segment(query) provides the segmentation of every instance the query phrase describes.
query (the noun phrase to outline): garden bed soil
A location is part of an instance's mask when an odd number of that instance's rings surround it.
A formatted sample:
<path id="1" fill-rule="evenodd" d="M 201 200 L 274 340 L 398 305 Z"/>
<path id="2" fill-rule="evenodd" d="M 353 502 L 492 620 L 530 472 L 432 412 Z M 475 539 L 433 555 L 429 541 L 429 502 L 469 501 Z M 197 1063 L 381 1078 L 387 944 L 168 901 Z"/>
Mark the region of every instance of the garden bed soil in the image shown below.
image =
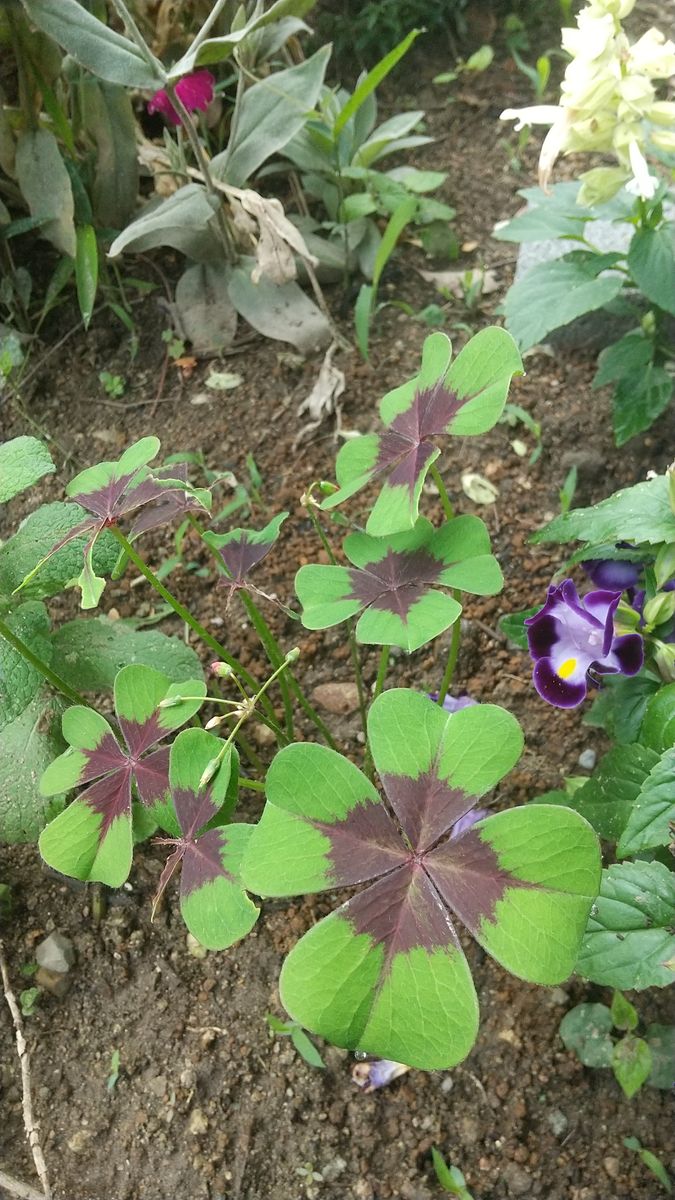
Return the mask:
<path id="1" fill-rule="evenodd" d="M 432 1144 L 463 1170 L 476 1200 L 541 1197 L 547 1200 L 655 1200 L 661 1189 L 622 1138 L 635 1135 L 672 1169 L 675 1144 L 668 1095 L 647 1087 L 629 1103 L 608 1071 L 585 1070 L 558 1038 L 560 1018 L 579 999 L 609 999 L 609 992 L 574 980 L 552 990 L 530 986 L 507 975 L 467 939 L 465 945 L 482 1005 L 479 1039 L 467 1061 L 450 1073 L 411 1072 L 376 1094 L 362 1094 L 352 1080 L 353 1055 L 322 1045 L 325 1070 L 307 1067 L 287 1040 L 269 1034 L 264 1014 L 282 1016 L 276 984 L 284 953 L 341 898 L 333 895 L 267 903 L 254 933 L 229 951 L 197 958 L 189 950 L 173 886 L 153 924 L 149 910 L 164 851 L 149 844 L 137 852 L 129 887 L 112 896 L 100 924 L 93 923 L 91 891 L 47 874 L 34 846 L 3 850 L 0 878 L 12 885 L 14 908 L 5 946 L 15 989 L 28 986 L 20 973 L 41 937 L 55 928 L 71 938 L 78 952 L 70 989 L 62 999 L 44 993 L 26 1024 L 32 1059 L 34 1101 L 57 1200 L 425 1200 L 441 1194 L 430 1163 Z M 258 570 L 257 585 L 289 602 L 298 564 L 322 558 L 299 498 L 314 478 L 332 478 L 335 448 L 332 418 L 299 445 L 297 408 L 316 379 L 318 363 L 293 364 L 280 345 L 256 339 L 215 366 L 239 372 L 244 381 L 234 392 L 214 393 L 203 386 L 211 365 L 200 361 L 187 378 L 170 364 L 161 397 L 154 403 L 165 358 L 161 332 L 169 322 L 156 292 L 138 312 L 140 351 L 130 368 L 126 341 L 103 313 L 89 331 L 58 344 L 69 325 L 54 326 L 50 354 L 23 389 L 24 416 L 7 403 L 0 411 L 3 437 L 31 431 L 27 416 L 51 435 L 60 472 L 40 489 L 42 499 L 55 499 L 75 471 L 99 458 L 115 458 L 129 442 L 152 431 L 162 436 L 163 452 L 202 451 L 209 466 L 243 476 L 246 451 L 254 454 L 270 514 L 285 507 L 291 514 L 277 548 Z M 672 414 L 620 452 L 612 444 L 608 394 L 592 392 L 593 355 L 571 351 L 531 355 L 510 396 L 542 426 L 543 452 L 533 467 L 509 444 L 517 437 L 534 449 L 531 434 L 500 424 L 485 438 L 453 441 L 440 461 L 458 510 L 479 513 L 488 524 L 507 584 L 500 597 L 467 601 L 457 687 L 510 708 L 524 725 L 526 752 L 494 799 L 501 806 L 526 801 L 577 773 L 579 752 L 606 748 L 601 733 L 582 724 L 580 713 L 550 709 L 533 693 L 527 656 L 510 648 L 496 629 L 500 615 L 540 603 L 563 551 L 527 545 L 529 534 L 558 510 L 560 489 L 571 466 L 579 468 L 575 504 L 590 503 L 667 465 L 674 443 Z M 458 266 L 491 265 L 501 288 L 472 314 L 456 303 L 446 327 L 457 341 L 489 321 L 513 274 L 516 248 L 488 240 L 493 223 L 515 212 L 515 188 L 531 183 L 535 148 L 526 150 L 519 174 L 510 165 L 498 112 L 507 104 L 526 102 L 521 80 L 505 62 L 485 76 L 458 84 L 453 105 L 441 106 L 444 90 L 410 82 L 390 95 L 391 107 L 426 106 L 435 143 L 417 154 L 417 165 L 449 171 L 445 197 L 458 208 L 457 231 L 466 250 Z M 368 365 L 353 353 L 336 359 L 347 378 L 341 423 L 346 430 L 371 428 L 380 396 L 416 371 L 425 327 L 393 307 L 380 316 Z M 20 1076 L 7 1010 L 0 1008 L 0 1168 L 26 1181 L 34 1177 L 22 1126 Z M 227 612 L 211 580 L 176 570 L 169 584 L 261 679 L 266 666 L 236 604 Z M 299 645 L 307 685 L 350 680 L 348 653 L 341 632 L 309 633 L 276 609 L 269 616 L 284 646 Z M 448 643 L 443 637 L 411 658 L 396 656 L 389 682 L 429 690 L 438 686 Z M 407 246 L 389 273 L 384 293 L 420 308 L 439 298 L 418 275 L 419 250 Z M 102 608 L 123 615 L 152 611 L 153 593 L 129 574 L 106 588 Z M 481 472 L 499 489 L 497 504 L 479 509 L 459 489 L 460 473 Z M 362 754 L 356 714 L 336 718 L 335 729 L 346 754 Z M 116 403 L 103 395 L 97 377 L 102 369 L 128 377 L 128 392 Z M 651 992 L 635 999 L 645 1021 L 667 1019 L 665 996 Z M 34 503 L 36 494 L 8 505 L 3 537 Z M 171 534 L 144 546 L 154 566 L 172 553 Z M 52 602 L 56 621 L 75 613 L 71 596 Z M 416 63 L 429 79 L 447 63 L 429 63 L 420 50 Z M 262 805 L 246 796 L 243 817 L 254 820 Z M 114 1050 L 119 1051 L 119 1079 L 107 1088 Z M 377 656 L 364 653 L 367 681 L 374 680 Z M 178 621 L 167 618 L 160 628 L 179 634 Z M 202 556 L 195 539 L 186 557 Z"/>

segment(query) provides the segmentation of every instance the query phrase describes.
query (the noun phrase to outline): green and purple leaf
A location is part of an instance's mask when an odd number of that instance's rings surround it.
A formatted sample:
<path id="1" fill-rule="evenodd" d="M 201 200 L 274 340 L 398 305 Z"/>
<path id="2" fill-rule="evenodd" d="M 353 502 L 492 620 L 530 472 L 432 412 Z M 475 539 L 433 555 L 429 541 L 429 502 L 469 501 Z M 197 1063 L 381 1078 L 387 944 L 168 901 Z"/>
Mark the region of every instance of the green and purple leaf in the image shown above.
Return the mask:
<path id="1" fill-rule="evenodd" d="M 201 729 L 188 729 L 178 736 L 171 747 L 170 764 L 170 783 L 172 800 L 180 833 L 176 839 L 163 839 L 174 848 L 168 859 L 160 880 L 158 895 L 162 892 L 176 868 L 181 865 L 180 902 L 181 913 L 189 930 L 200 943 L 212 951 L 224 949 L 246 935 L 255 923 L 260 911 L 248 897 L 240 882 L 240 866 L 253 826 L 241 824 L 213 824 L 230 816 L 236 797 L 230 788 L 231 770 L 237 754 L 230 749 L 209 788 L 200 788 L 200 781 L 206 768 L 222 749 L 223 741 Z"/>
<path id="2" fill-rule="evenodd" d="M 268 802 L 244 858 L 244 885 L 261 895 L 286 895 L 369 882 L 368 886 L 304 936 L 285 962 L 280 985 L 281 1002 L 303 1026 L 339 1044 L 426 1069 L 444 1069 L 465 1058 L 475 1038 L 479 1018 L 475 990 L 454 923 L 457 916 L 496 959 L 527 980 L 555 984 L 570 975 L 600 878 L 599 844 L 590 826 L 573 811 L 543 806 L 510 810 L 473 823 L 465 818 L 515 763 L 522 751 L 522 734 L 512 715 L 492 705 L 479 705 L 449 714 L 421 694 L 397 688 L 377 698 L 369 713 L 369 737 L 372 754 L 387 800 L 383 800 L 355 766 L 328 749 L 304 743 L 286 747 L 274 760 L 266 778 Z"/>
<path id="3" fill-rule="evenodd" d="M 132 531 L 132 537 L 171 520 L 178 514 L 191 508 L 209 509 L 210 493 L 204 489 L 192 489 L 182 468 L 160 468 L 153 474 L 147 465 L 159 452 L 160 442 L 156 437 L 147 437 L 134 444 L 116 462 L 102 462 L 79 473 L 66 487 L 66 495 L 89 514 L 54 544 L 19 586 L 27 584 L 47 560 L 76 538 L 88 535 L 83 550 L 83 568 L 77 581 L 82 593 L 82 608 L 89 609 L 97 606 L 105 586 L 105 580 L 95 573 L 93 555 L 97 540 L 103 530 L 117 524 L 120 518 L 146 505 L 154 505 L 145 520 L 138 519 Z"/>
<path id="4" fill-rule="evenodd" d="M 288 516 L 286 511 L 274 517 L 261 531 L 239 528 L 221 535 L 208 530 L 204 535 L 204 540 L 217 554 L 222 564 L 224 572 L 218 582 L 232 591 L 246 587 L 248 574 L 266 557 L 278 538 L 282 524 Z"/>
<path id="5" fill-rule="evenodd" d="M 132 664 L 119 672 L 115 681 L 115 710 L 122 737 L 119 741 L 108 722 L 95 711 L 78 705 L 67 710 L 63 717 L 63 735 L 70 748 L 52 762 L 40 779 L 40 794 L 49 796 L 67 792 L 78 786 L 89 785 L 42 833 L 38 847 L 45 861 L 55 870 L 79 879 L 98 881 L 113 887 L 120 887 L 129 874 L 132 854 L 132 786 L 134 782 L 141 802 L 148 809 L 165 804 L 169 786 L 169 747 L 152 748 L 197 713 L 207 690 L 201 679 L 172 684 L 164 675 L 147 667 Z M 197 698 L 160 709 L 160 701 L 183 695 Z"/>
<path id="6" fill-rule="evenodd" d="M 446 630 L 461 615 L 461 606 L 455 598 L 437 589 L 442 587 L 460 589 L 480 595 L 495 594 L 501 589 L 503 581 L 498 563 L 490 553 L 489 535 L 483 522 L 477 517 L 463 515 L 435 530 L 429 521 L 420 516 L 412 531 L 381 538 L 355 532 L 345 539 L 344 550 L 353 567 L 314 565 L 302 566 L 296 577 L 296 590 L 303 607 L 302 622 L 307 629 L 326 628 L 361 613 L 355 630 L 359 642 L 398 646 L 410 653 Z"/>
<path id="7" fill-rule="evenodd" d="M 504 329 L 493 327 L 481 331 L 472 338 L 453 362 L 451 342 L 444 333 L 436 332 L 426 338 L 422 354 L 422 367 L 417 377 L 386 395 L 381 402 L 380 413 L 385 431 L 347 441 L 337 457 L 336 472 L 339 490 L 324 501 L 322 507 L 331 509 L 380 476 L 386 476 L 379 496 L 369 516 L 365 531 L 372 536 L 384 536 L 413 528 L 418 516 L 419 497 L 429 468 L 441 453 L 434 439 L 444 436 L 475 436 L 493 427 L 503 410 L 512 376 L 522 372 L 522 363 L 515 341 Z"/>

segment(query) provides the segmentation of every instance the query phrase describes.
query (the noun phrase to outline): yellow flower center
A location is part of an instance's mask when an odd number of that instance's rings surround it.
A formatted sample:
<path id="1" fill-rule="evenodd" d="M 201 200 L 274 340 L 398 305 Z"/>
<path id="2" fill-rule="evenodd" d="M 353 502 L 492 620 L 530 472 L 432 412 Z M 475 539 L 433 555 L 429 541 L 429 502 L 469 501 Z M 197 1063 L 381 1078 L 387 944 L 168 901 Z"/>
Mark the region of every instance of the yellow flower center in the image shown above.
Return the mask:
<path id="1" fill-rule="evenodd" d="M 567 658 L 559 667 L 557 672 L 560 678 L 566 679 L 570 677 L 574 671 L 577 665 L 577 660 L 574 658 Z"/>

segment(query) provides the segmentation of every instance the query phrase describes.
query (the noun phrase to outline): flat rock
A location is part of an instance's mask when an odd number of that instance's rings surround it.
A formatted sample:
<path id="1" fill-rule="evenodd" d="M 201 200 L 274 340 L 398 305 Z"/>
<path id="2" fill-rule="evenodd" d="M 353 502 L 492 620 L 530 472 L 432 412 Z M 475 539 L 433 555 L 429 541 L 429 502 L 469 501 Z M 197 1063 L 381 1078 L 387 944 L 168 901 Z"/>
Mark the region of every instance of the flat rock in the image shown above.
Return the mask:
<path id="1" fill-rule="evenodd" d="M 503 1168 L 502 1176 L 510 1195 L 517 1196 L 526 1195 L 531 1189 L 533 1181 L 531 1175 L 523 1168 L 514 1162 L 510 1162 Z"/>
<path id="2" fill-rule="evenodd" d="M 72 977 L 63 972 L 52 971 L 44 967 L 39 967 L 33 978 L 36 986 L 43 989 L 60 998 L 66 994 L 70 987 Z"/>
<path id="3" fill-rule="evenodd" d="M 359 701 L 358 689 L 355 683 L 347 682 L 336 682 L 318 685 L 312 692 L 312 698 L 316 704 L 328 712 L 337 715 L 346 715 L 358 711 Z"/>
<path id="4" fill-rule="evenodd" d="M 39 966 L 53 973 L 66 974 L 74 964 L 76 959 L 75 949 L 71 941 L 64 935 L 58 932 L 53 932 L 38 945 L 35 952 L 35 957 Z"/>

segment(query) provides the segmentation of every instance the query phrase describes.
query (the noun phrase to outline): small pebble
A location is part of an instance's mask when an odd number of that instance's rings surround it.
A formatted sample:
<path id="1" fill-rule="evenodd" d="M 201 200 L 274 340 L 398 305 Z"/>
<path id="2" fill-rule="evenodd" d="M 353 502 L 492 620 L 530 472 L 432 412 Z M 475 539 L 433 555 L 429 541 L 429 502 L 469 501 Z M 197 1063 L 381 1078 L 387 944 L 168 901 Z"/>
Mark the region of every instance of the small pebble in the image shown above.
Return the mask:
<path id="1" fill-rule="evenodd" d="M 507 1187 L 509 1194 L 515 1196 L 521 1196 L 527 1194 L 531 1189 L 533 1180 L 529 1173 L 515 1162 L 508 1162 L 503 1170 L 502 1175 Z"/>
<path id="2" fill-rule="evenodd" d="M 73 943 L 64 935 L 54 931 L 36 947 L 35 956 L 38 965 L 51 972 L 66 974 L 75 962 L 76 957 Z"/>
<path id="3" fill-rule="evenodd" d="M 355 683 L 347 682 L 335 682 L 318 685 L 312 692 L 312 700 L 327 712 L 338 715 L 347 715 L 358 710 L 359 704 L 358 688 Z"/>
<path id="4" fill-rule="evenodd" d="M 597 754 L 595 750 L 588 748 L 581 752 L 578 758 L 578 765 L 585 770 L 592 771 L 595 766 L 597 759 Z"/>
<path id="5" fill-rule="evenodd" d="M 558 1137 L 562 1137 L 568 1129 L 569 1123 L 568 1119 L 564 1113 L 558 1108 L 554 1108 L 547 1113 L 546 1120 L 554 1135 Z"/>
<path id="6" fill-rule="evenodd" d="M 603 1158 L 603 1167 L 607 1175 L 611 1178 L 616 1178 L 620 1175 L 621 1167 L 620 1162 L 618 1158 L 614 1156 L 607 1156 Z"/>
<path id="7" fill-rule="evenodd" d="M 208 1119 L 200 1108 L 195 1108 L 191 1114 L 188 1123 L 188 1132 L 194 1136 L 198 1136 L 204 1134 L 208 1129 Z"/>

